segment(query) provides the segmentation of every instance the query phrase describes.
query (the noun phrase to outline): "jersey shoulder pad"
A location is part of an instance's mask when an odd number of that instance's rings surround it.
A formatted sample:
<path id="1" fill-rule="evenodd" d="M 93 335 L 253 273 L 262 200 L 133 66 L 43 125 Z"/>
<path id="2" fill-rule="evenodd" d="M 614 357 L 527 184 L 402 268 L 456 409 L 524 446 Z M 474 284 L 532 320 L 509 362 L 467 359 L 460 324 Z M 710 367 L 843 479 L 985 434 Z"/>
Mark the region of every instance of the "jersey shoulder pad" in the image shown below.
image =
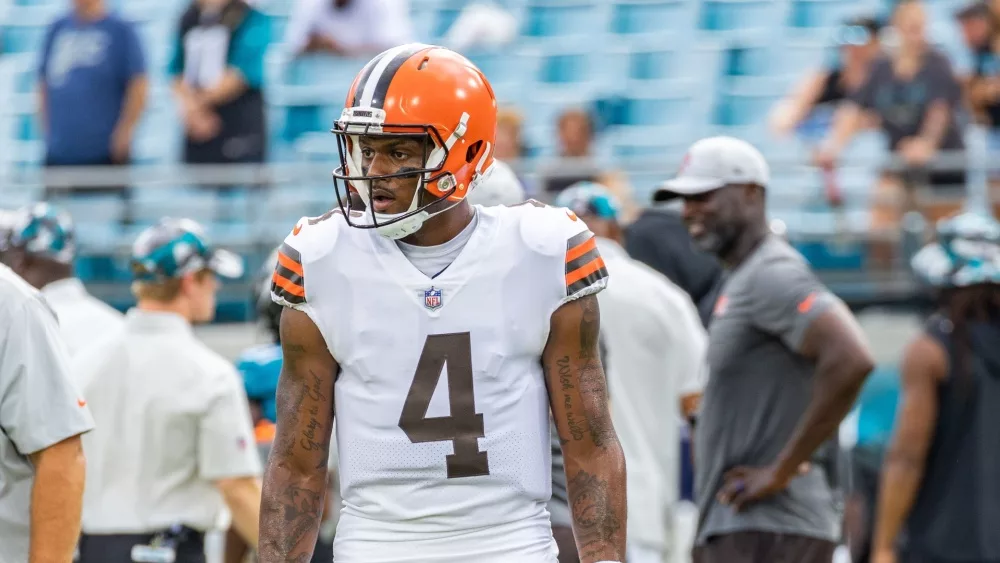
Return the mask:
<path id="1" fill-rule="evenodd" d="M 332 251 L 336 244 L 340 231 L 346 224 L 339 209 L 334 209 L 318 217 L 302 217 L 279 247 L 277 253 L 277 262 L 271 282 L 272 300 L 280 305 L 297 309 L 303 308 L 307 302 L 306 283 L 306 270 L 308 265 L 321 259 Z"/>
<path id="2" fill-rule="evenodd" d="M 520 217 L 520 229 L 523 240 L 532 250 L 548 256 L 557 256 L 565 252 L 565 244 L 568 239 L 582 232 L 589 232 L 587 226 L 577 218 L 573 212 L 563 208 L 546 205 L 534 200 L 529 200 L 512 208 Z"/>
<path id="3" fill-rule="evenodd" d="M 596 237 L 582 221 L 570 209 L 547 206 L 531 206 L 532 209 L 523 211 L 521 226 L 522 235 L 528 247 L 546 256 L 559 257 L 562 262 L 565 285 L 565 302 L 600 291 L 606 287 L 608 272 L 596 244 Z"/>

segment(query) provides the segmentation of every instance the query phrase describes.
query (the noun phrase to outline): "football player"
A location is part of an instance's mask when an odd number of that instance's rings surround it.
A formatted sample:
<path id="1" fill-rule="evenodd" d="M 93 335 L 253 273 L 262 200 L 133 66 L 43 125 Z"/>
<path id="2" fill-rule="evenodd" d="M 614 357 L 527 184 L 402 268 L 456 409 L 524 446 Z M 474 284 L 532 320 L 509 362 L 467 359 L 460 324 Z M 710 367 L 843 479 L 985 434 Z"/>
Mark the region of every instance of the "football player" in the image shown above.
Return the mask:
<path id="1" fill-rule="evenodd" d="M 531 204 L 491 208 L 473 206 L 464 198 L 491 170 L 496 127 L 496 98 L 484 75 L 464 57 L 444 48 L 409 43 L 389 50 L 371 60 L 353 81 L 343 113 L 334 126 L 343 165 L 333 173 L 338 208 L 320 217 L 301 219 L 281 246 L 272 284 L 272 298 L 285 307 L 279 324 L 284 363 L 279 383 L 277 435 L 266 473 L 261 527 L 260 562 L 307 561 L 317 535 L 330 435 L 335 411 L 343 505 L 334 546 L 336 563 L 427 562 L 554 563 L 557 553 L 545 505 L 551 490 L 548 412 L 551 408 L 563 448 L 575 537 L 583 563 L 623 561 L 626 541 L 625 460 L 608 411 L 606 385 L 598 348 L 599 314 L 596 295 L 609 281 L 592 232 L 569 210 Z M 351 204 L 354 193 L 364 206 Z"/>

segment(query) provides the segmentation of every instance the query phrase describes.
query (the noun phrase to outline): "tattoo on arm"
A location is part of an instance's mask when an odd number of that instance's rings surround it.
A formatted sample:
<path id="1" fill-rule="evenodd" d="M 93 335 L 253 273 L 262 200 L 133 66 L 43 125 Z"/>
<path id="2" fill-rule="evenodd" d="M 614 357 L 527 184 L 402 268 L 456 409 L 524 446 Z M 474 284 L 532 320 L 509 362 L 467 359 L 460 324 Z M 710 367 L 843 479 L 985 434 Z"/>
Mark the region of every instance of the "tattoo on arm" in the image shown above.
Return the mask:
<path id="1" fill-rule="evenodd" d="M 596 551 L 613 542 L 622 525 L 612 505 L 608 482 L 596 475 L 580 469 L 569 481 L 569 494 L 575 533 L 580 552 L 581 559 L 586 560 L 601 557 Z"/>
<path id="2" fill-rule="evenodd" d="M 326 497 L 327 467 L 333 419 L 333 383 L 337 368 L 320 337 L 302 345 L 293 340 L 309 340 L 310 334 L 285 339 L 285 313 L 282 320 L 283 362 L 277 395 L 278 411 L 278 427 L 265 475 L 261 514 L 260 563 L 308 562 L 311 558 L 323 511 L 323 504 Z"/>
<path id="3" fill-rule="evenodd" d="M 574 531 L 581 560 L 586 563 L 603 560 L 622 560 L 625 555 L 626 528 L 625 459 L 613 427 L 608 406 L 608 392 L 599 350 L 599 310 L 596 296 L 587 296 L 564 306 L 553 315 L 552 328 L 544 354 L 544 362 L 552 407 L 563 448 Z"/>

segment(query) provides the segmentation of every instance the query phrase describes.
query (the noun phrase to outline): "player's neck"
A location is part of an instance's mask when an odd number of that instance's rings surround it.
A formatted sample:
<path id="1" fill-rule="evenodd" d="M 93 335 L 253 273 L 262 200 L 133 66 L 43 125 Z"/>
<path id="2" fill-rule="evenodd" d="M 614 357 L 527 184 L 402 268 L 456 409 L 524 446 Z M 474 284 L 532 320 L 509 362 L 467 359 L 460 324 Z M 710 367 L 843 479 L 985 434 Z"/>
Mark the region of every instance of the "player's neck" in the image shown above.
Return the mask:
<path id="1" fill-rule="evenodd" d="M 474 217 L 474 208 L 466 201 L 462 201 L 454 207 L 427 220 L 417 232 L 402 239 L 404 243 L 416 246 L 436 246 L 447 243 L 456 237 L 467 227 Z"/>
<path id="2" fill-rule="evenodd" d="M 750 226 L 744 233 L 726 256 L 721 257 L 722 262 L 730 269 L 735 268 L 744 262 L 759 246 L 767 237 L 770 232 L 768 225 L 764 222 Z"/>

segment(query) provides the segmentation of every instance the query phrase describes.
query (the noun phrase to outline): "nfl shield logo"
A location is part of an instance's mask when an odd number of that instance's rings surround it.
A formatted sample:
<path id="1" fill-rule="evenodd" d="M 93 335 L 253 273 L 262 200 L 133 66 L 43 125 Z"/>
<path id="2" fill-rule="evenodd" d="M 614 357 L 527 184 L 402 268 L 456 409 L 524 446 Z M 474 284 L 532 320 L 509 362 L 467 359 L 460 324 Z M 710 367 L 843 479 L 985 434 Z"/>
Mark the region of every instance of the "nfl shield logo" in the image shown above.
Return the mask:
<path id="1" fill-rule="evenodd" d="M 431 287 L 430 289 L 424 291 L 424 304 L 426 308 L 433 311 L 441 307 L 443 303 L 442 296 L 442 290 Z"/>

